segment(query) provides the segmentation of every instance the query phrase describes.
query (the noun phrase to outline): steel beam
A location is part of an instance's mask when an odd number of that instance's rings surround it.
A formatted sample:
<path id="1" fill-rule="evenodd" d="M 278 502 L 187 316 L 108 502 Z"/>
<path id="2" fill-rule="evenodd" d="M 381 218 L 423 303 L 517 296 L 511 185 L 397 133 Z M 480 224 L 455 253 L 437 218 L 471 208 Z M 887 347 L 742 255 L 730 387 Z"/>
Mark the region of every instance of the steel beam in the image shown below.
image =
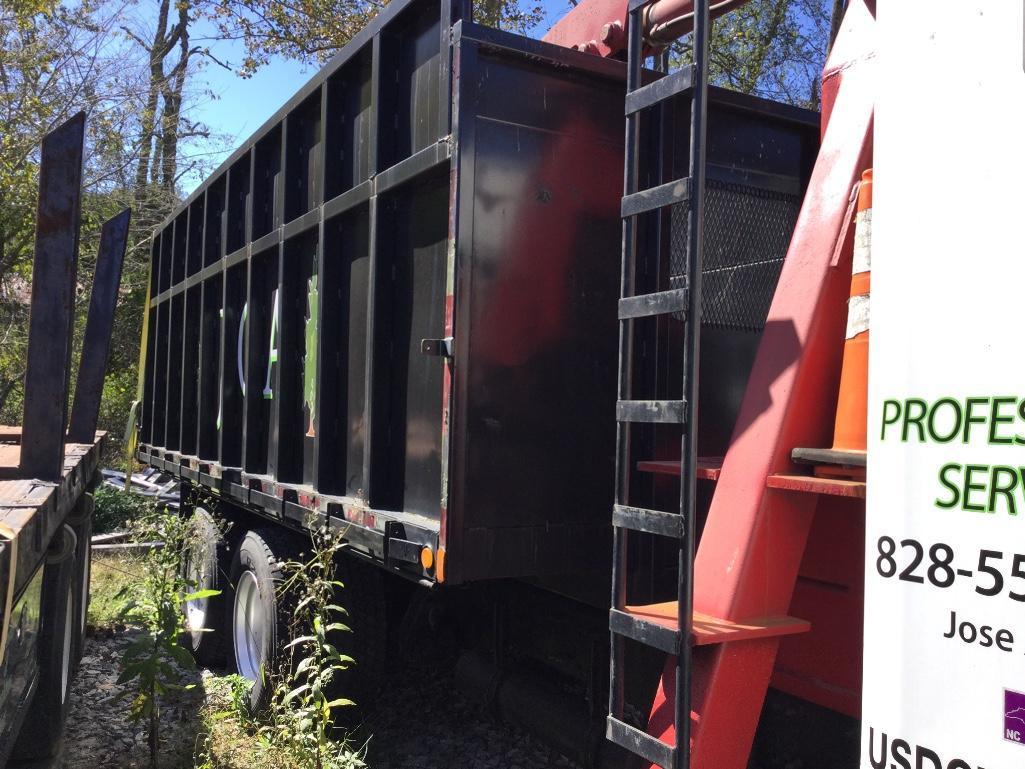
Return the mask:
<path id="1" fill-rule="evenodd" d="M 68 432 L 68 441 L 78 443 L 90 443 L 94 441 L 113 324 L 131 215 L 130 209 L 125 209 L 102 225 L 100 241 L 93 284 Z"/>
<path id="2" fill-rule="evenodd" d="M 64 442 L 74 315 L 74 299 L 76 286 L 85 113 L 81 111 L 45 137 L 42 143 L 38 205 L 23 416 L 23 435 L 18 472 L 22 477 L 53 481 L 61 478 L 64 459 Z"/>

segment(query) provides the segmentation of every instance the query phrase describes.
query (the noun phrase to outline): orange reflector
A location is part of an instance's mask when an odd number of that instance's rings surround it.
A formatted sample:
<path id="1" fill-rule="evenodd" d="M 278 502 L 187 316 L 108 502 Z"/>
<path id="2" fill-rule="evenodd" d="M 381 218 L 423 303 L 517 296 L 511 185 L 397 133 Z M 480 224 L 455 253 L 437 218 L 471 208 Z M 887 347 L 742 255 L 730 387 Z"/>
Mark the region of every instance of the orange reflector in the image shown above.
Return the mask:
<path id="1" fill-rule="evenodd" d="M 430 570 L 434 564 L 434 554 L 430 547 L 425 547 L 421 550 L 420 557 L 420 562 L 425 570 Z"/>
<path id="2" fill-rule="evenodd" d="M 442 583 L 445 581 L 445 558 L 446 552 L 445 548 L 442 547 L 438 549 L 436 561 L 436 568 L 435 575 L 437 582 Z"/>

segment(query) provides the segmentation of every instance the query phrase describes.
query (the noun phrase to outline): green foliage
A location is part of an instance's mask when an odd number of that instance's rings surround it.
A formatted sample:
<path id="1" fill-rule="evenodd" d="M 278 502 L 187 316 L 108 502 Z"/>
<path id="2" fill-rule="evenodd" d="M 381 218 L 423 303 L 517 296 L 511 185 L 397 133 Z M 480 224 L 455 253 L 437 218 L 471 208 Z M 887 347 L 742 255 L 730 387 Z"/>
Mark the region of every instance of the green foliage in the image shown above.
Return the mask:
<path id="1" fill-rule="evenodd" d="M 322 63 L 366 25 L 384 3 L 374 0 L 300 0 L 284 3 L 274 0 L 214 0 L 203 9 L 217 29 L 220 36 L 227 39 L 242 39 L 246 52 L 238 68 L 239 74 L 247 78 L 275 57 L 295 59 L 313 64 Z"/>
<path id="2" fill-rule="evenodd" d="M 93 522 L 93 532 L 99 534 L 121 531 L 130 526 L 134 521 L 145 520 L 154 513 L 154 505 L 152 500 L 141 495 L 127 492 L 105 485 L 99 485 L 94 493 L 95 507 Z"/>
<path id="3" fill-rule="evenodd" d="M 203 680 L 208 700 L 203 712 L 204 733 L 193 760 L 192 769 L 300 769 L 288 754 L 267 744 L 259 734 L 260 723 L 249 713 L 246 700 L 251 683 L 237 673 L 221 676 L 212 676 Z"/>
<path id="4" fill-rule="evenodd" d="M 90 599 L 88 609 L 88 625 L 94 628 L 113 629 L 120 624 L 128 597 L 133 585 L 141 578 L 138 560 L 118 555 L 93 556 L 90 573 Z"/>
<path id="5" fill-rule="evenodd" d="M 126 4 L 93 0 L 0 0 L 0 423 L 21 422 L 37 194 L 39 146 L 44 135 L 80 109 L 87 113 L 74 350 L 70 360 L 77 366 L 95 265 L 101 223 L 128 205 L 134 205 L 133 226 L 123 272 L 117 317 L 110 344 L 109 378 L 104 388 L 99 427 L 109 432 L 106 460 L 119 449 L 137 366 L 141 312 L 145 294 L 148 258 L 148 229 L 156 218 L 162 218 L 177 198 L 162 191 L 136 195 L 133 184 L 138 127 L 140 69 L 118 37 Z"/>
<path id="6" fill-rule="evenodd" d="M 247 718 L 247 712 L 248 694 L 252 686 L 250 682 L 242 676 L 238 674 L 232 674 L 225 677 L 229 688 L 230 714 L 234 714 L 241 718 Z"/>
<path id="7" fill-rule="evenodd" d="M 134 359 L 110 366 L 103 387 L 99 424 L 107 431 L 103 464 L 108 467 L 117 467 L 125 470 L 124 463 L 124 429 L 131 404 L 135 397 L 136 383 L 135 363 Z M 130 318 L 123 318 L 118 331 L 125 335 L 125 325 L 134 328 L 139 324 L 132 323 Z"/>
<path id="8" fill-rule="evenodd" d="M 475 22 L 500 29 L 521 34 L 528 34 L 542 22 L 545 17 L 545 9 L 543 3 L 532 0 L 522 0 L 518 2 L 511 2 L 507 0 L 477 0 L 473 5 L 473 18 Z"/>
<path id="9" fill-rule="evenodd" d="M 140 580 L 126 591 L 128 599 L 122 615 L 124 621 L 141 627 L 141 635 L 125 650 L 118 684 L 132 684 L 134 695 L 130 709 L 131 719 L 147 721 L 150 766 L 156 768 L 160 745 L 160 699 L 173 691 L 193 688 L 193 684 L 182 685 L 184 672 L 196 670 L 195 660 L 179 641 L 186 630 L 182 607 L 186 602 L 217 595 L 220 591 L 199 589 L 181 566 L 194 537 L 191 522 L 172 512 L 154 511 L 133 522 L 131 529 L 136 541 L 160 541 L 164 546 L 149 551 L 143 560 Z"/>
<path id="10" fill-rule="evenodd" d="M 735 90 L 811 108 L 818 108 L 820 93 L 820 77 L 828 49 L 833 0 L 750 0 L 746 4 L 714 21 L 709 52 L 711 83 Z M 675 67 L 692 60 L 690 36 L 674 43 L 670 48 L 671 65 Z"/>
<path id="11" fill-rule="evenodd" d="M 323 64 L 369 22 L 379 10 L 386 5 L 386 0 L 300 0 L 284 3 L 279 0 L 212 0 L 207 3 L 196 3 L 197 11 L 212 21 L 222 39 L 239 39 L 244 43 L 245 53 L 237 68 L 240 75 L 247 78 L 274 58 L 279 57 L 316 65 Z M 480 23 L 526 34 L 544 18 L 544 5 L 536 0 L 478 0 L 474 5 L 474 19 Z"/>
<path id="12" fill-rule="evenodd" d="M 279 589 L 296 602 L 286 657 L 281 669 L 271 674 L 275 684 L 268 717 L 258 732 L 264 743 L 288 755 L 291 764 L 301 769 L 354 769 L 365 766 L 361 752 L 353 750 L 347 739 L 335 729 L 333 722 L 337 710 L 353 704 L 351 700 L 332 696 L 336 676 L 353 664 L 352 658 L 340 652 L 333 641 L 338 634 L 350 632 L 343 620 L 346 611 L 335 603 L 337 593 L 343 586 L 335 577 L 335 557 L 342 546 L 341 538 L 320 532 L 312 535 L 313 552 L 305 562 L 290 561 L 283 565 L 287 576 Z"/>

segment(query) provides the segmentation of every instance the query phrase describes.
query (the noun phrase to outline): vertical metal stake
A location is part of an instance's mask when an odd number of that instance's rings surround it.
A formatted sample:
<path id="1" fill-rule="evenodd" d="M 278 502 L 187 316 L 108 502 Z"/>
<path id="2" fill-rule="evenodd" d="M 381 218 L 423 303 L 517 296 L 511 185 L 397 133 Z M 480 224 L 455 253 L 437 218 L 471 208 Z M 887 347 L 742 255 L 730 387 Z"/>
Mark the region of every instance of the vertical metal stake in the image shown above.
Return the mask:
<path id="1" fill-rule="evenodd" d="M 92 443 L 95 437 L 114 316 L 116 307 L 131 215 L 130 209 L 126 209 L 102 225 L 100 242 L 73 403 L 67 440 L 77 443 Z"/>
<path id="2" fill-rule="evenodd" d="M 39 190 L 23 418 L 23 429 L 19 473 L 23 477 L 58 481 L 62 474 L 70 362 L 74 316 L 74 297 L 76 284 L 85 114 L 81 112 L 47 135 L 42 142 Z"/>

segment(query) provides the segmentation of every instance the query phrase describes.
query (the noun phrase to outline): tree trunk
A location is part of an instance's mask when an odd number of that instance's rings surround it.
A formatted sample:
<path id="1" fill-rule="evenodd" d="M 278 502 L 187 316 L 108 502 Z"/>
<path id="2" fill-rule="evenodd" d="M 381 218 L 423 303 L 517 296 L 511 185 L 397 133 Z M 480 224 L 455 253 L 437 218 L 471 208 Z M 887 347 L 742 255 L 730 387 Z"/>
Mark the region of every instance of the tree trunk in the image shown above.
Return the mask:
<path id="1" fill-rule="evenodd" d="M 174 69 L 164 81 L 163 94 L 164 108 L 162 126 L 161 156 L 160 160 L 161 186 L 170 193 L 174 193 L 177 170 L 177 160 L 178 138 L 181 122 L 181 107 L 185 81 L 190 60 L 189 39 L 189 3 L 184 0 L 178 4 L 179 18 L 177 27 L 180 58 Z"/>
<path id="2" fill-rule="evenodd" d="M 148 49 L 150 76 L 146 104 L 141 120 L 139 140 L 139 157 L 135 180 L 137 208 L 141 208 L 144 189 L 149 182 L 159 91 L 164 78 L 163 64 L 167 54 L 167 24 L 170 7 L 170 0 L 161 0 L 155 32 L 151 45 Z"/>

